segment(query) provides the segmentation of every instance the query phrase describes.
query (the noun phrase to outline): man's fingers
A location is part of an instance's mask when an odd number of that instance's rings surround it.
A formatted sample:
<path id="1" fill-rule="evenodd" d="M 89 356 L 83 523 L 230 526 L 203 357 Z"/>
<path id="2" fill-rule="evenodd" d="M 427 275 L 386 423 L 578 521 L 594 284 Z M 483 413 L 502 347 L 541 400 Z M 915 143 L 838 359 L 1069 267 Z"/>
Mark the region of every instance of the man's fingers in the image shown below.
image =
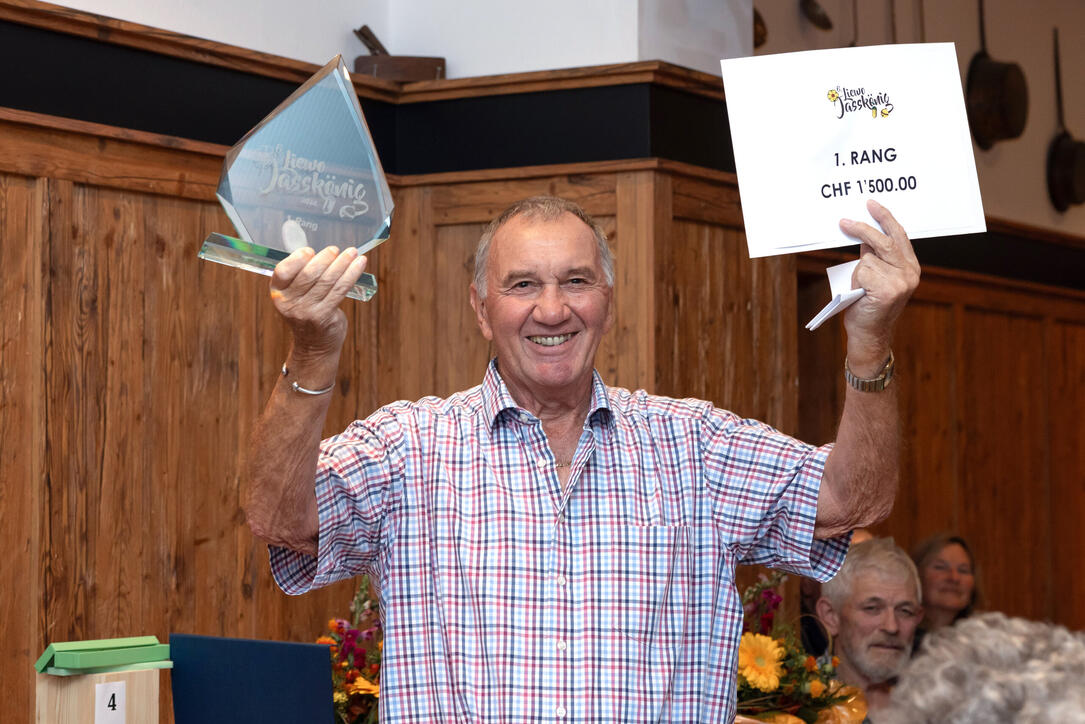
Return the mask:
<path id="1" fill-rule="evenodd" d="M 328 296 L 331 298 L 344 298 L 358 280 L 363 272 L 367 264 L 367 258 L 364 256 L 356 256 L 350 260 L 346 269 L 333 284 Z"/>
<path id="2" fill-rule="evenodd" d="M 906 232 L 902 226 L 889 211 L 889 210 L 874 199 L 868 199 L 867 204 L 867 209 L 882 228 L 885 233 L 894 243 L 893 250 L 900 253 L 907 263 L 918 263 L 914 253 L 914 249 Z"/>
<path id="3" fill-rule="evenodd" d="M 315 304 L 322 304 L 327 303 L 337 307 L 342 301 L 344 296 L 356 279 L 351 280 L 342 294 L 337 294 L 338 283 L 347 272 L 351 264 L 359 257 L 356 247 L 349 247 L 341 253 L 338 253 L 332 261 L 315 281 L 305 295 L 308 300 Z"/>
<path id="4" fill-rule="evenodd" d="M 304 247 L 295 251 L 277 264 L 272 275 L 271 285 L 272 289 L 284 289 L 290 285 L 315 254 L 312 248 Z"/>

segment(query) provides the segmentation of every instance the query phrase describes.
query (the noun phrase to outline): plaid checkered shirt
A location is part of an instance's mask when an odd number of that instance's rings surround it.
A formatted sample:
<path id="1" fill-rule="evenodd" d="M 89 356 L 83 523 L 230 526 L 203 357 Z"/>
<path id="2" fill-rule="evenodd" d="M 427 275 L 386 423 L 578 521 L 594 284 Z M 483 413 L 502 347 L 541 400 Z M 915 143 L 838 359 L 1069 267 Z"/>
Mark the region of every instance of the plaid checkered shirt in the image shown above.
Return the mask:
<path id="1" fill-rule="evenodd" d="M 481 386 L 446 398 L 391 404 L 322 444 L 316 487 L 320 522 L 317 558 L 272 547 L 271 567 L 281 588 L 292 595 L 368 571 L 378 583 L 385 630 L 380 700 L 382 722 L 729 722 L 734 717 L 737 655 L 743 611 L 733 582 L 736 563 L 769 565 L 825 580 L 835 574 L 847 550 L 847 538 L 813 541 L 818 490 L 829 447 L 816 448 L 698 400 L 676 400 L 608 387 L 594 374 L 591 404 L 563 492 L 540 420 L 516 405 L 492 362 Z"/>

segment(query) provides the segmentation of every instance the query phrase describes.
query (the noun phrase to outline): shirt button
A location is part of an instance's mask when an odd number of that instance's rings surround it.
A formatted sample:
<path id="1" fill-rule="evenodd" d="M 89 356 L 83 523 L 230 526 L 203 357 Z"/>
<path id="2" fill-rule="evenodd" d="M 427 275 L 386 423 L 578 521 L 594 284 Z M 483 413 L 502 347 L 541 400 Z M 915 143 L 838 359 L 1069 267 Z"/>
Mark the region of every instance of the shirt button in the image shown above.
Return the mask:
<path id="1" fill-rule="evenodd" d="M 564 640 L 559 640 L 557 643 L 557 649 L 560 651 L 565 651 L 567 648 L 567 644 Z"/>
<path id="2" fill-rule="evenodd" d="M 546 468 L 548 464 L 548 460 L 544 457 L 537 458 L 537 466 L 541 469 Z"/>
<path id="3" fill-rule="evenodd" d="M 557 706 L 555 710 L 555 714 L 557 718 L 562 718 L 567 714 L 565 707 L 561 706 Z"/>
<path id="4" fill-rule="evenodd" d="M 565 586 L 567 582 L 566 578 L 562 575 L 559 574 L 556 578 L 555 581 L 558 586 Z"/>

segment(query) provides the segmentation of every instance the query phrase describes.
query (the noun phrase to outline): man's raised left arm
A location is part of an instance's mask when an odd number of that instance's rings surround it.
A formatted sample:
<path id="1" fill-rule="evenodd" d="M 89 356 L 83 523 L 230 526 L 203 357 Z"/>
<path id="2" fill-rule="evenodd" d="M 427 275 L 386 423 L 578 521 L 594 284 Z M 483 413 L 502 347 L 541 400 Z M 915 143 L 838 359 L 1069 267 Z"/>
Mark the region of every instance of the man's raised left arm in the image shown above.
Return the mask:
<path id="1" fill-rule="evenodd" d="M 919 282 L 920 267 L 905 231 L 886 208 L 871 199 L 866 206 L 882 230 L 861 222 L 842 220 L 841 227 L 845 233 L 861 240 L 861 257 L 853 276 L 854 286 L 865 288 L 866 294 L 845 311 L 844 324 L 847 335 L 847 369 L 860 387 L 873 387 L 872 391 L 862 391 L 849 381 L 835 446 L 826 461 L 818 502 L 815 537 L 821 539 L 834 537 L 856 528 L 871 526 L 887 517 L 892 508 L 898 484 L 901 440 L 898 404 L 898 384 L 889 384 L 878 391 L 879 382 L 863 384 L 863 380 L 878 380 L 891 362 L 893 326 Z"/>

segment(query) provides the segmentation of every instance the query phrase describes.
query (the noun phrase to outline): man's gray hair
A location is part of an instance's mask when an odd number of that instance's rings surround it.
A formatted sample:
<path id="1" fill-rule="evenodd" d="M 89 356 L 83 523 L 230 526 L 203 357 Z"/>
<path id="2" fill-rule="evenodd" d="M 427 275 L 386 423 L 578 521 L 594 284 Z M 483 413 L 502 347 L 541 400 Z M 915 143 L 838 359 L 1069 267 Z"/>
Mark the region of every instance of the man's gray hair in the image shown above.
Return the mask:
<path id="1" fill-rule="evenodd" d="M 506 223 L 514 218 L 521 217 L 527 220 L 546 222 L 554 220 L 566 213 L 572 214 L 586 224 L 592 231 L 600 256 L 601 264 L 607 285 L 613 288 L 614 282 L 614 258 L 607 241 L 606 235 L 602 227 L 575 202 L 552 196 L 535 196 L 520 201 L 507 208 L 488 225 L 480 238 L 474 257 L 474 284 L 481 299 L 486 297 L 486 276 L 489 252 L 493 238 L 498 230 Z"/>
<path id="2" fill-rule="evenodd" d="M 874 538 L 851 546 L 840 570 L 835 577 L 822 585 L 822 596 L 829 599 L 835 609 L 840 610 L 851 593 L 857 577 L 868 572 L 874 572 L 880 576 L 895 575 L 908 580 L 914 585 L 917 605 L 923 600 L 920 579 L 915 565 L 910 557 L 904 550 L 897 546 L 892 538 Z"/>
<path id="3" fill-rule="evenodd" d="M 907 666 L 892 693 L 889 708 L 879 720 L 894 724 L 962 724 L 976 722 L 1031 724 L 1058 722 L 1062 724 L 1085 724 L 1085 633 L 1073 633 L 1061 626 L 1008 617 L 1000 613 L 991 612 L 973 616 L 936 630 L 925 637 L 919 653 Z"/>

